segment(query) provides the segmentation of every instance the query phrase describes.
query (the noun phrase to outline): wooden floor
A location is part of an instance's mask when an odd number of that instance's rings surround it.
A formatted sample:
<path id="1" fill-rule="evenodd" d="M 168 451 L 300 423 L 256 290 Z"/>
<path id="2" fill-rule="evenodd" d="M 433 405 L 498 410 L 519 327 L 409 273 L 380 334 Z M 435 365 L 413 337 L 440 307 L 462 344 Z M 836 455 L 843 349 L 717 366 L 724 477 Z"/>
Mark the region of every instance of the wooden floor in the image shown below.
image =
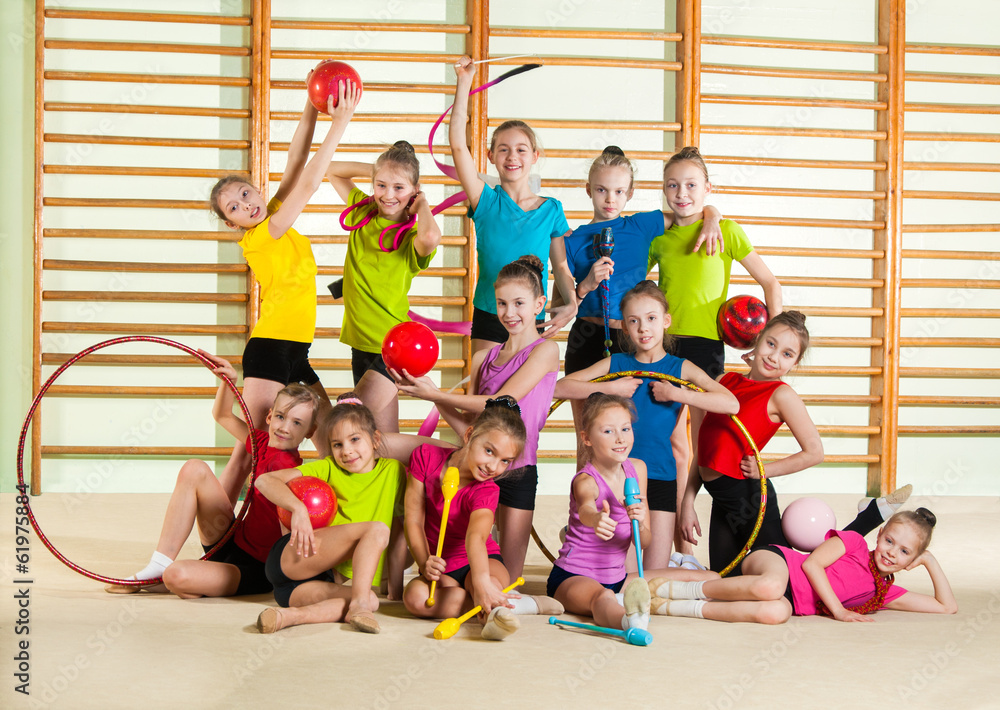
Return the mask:
<path id="1" fill-rule="evenodd" d="M 384 603 L 379 614 L 384 631 L 375 637 L 338 625 L 299 627 L 263 637 L 253 628 L 257 614 L 274 600 L 269 596 L 224 600 L 183 601 L 166 595 L 110 596 L 97 584 L 60 564 L 32 534 L 28 575 L 17 574 L 13 557 L 14 524 L 5 525 L 0 662 L 0 708 L 136 708 L 523 708 L 830 708 L 883 707 L 971 709 L 1000 707 L 996 669 L 1000 666 L 1000 498 L 913 499 L 933 509 L 940 521 L 932 547 L 952 581 L 961 608 L 957 617 L 881 612 L 871 624 L 843 624 L 827 619 L 797 618 L 782 626 L 731 625 L 692 619 L 653 618 L 654 643 L 647 649 L 551 627 L 542 616 L 524 619 L 522 630 L 502 643 L 481 641 L 474 621 L 448 642 L 430 638 L 435 623 L 410 619 L 399 604 Z M 145 564 L 154 543 L 167 496 L 158 494 L 74 495 L 48 493 L 32 501 L 40 525 L 56 546 L 75 562 L 107 575 L 125 575 Z M 566 499 L 548 495 L 539 501 L 538 528 L 551 546 L 566 517 Z M 18 641 L 29 641 L 30 698 L 16 693 Z M 529 551 L 528 592 L 541 592 L 549 567 L 537 549 Z M 28 592 L 29 635 L 15 635 L 18 593 Z M 840 521 L 853 517 L 856 497 L 828 496 Z M 896 582 L 915 591 L 931 591 L 925 573 L 901 573 Z M 13 495 L 4 494 L 0 509 L 14 513 Z"/>

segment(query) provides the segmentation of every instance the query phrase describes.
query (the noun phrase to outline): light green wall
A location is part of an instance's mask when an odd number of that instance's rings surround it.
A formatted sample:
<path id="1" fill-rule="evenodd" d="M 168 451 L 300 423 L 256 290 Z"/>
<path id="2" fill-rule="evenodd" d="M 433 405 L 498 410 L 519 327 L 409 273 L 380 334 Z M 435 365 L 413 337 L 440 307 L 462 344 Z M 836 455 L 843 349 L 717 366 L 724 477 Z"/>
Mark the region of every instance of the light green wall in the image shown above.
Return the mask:
<path id="1" fill-rule="evenodd" d="M 15 455 L 22 419 L 30 401 L 31 380 L 29 367 L 32 348 L 31 328 L 33 151 L 33 91 L 34 3 L 29 0 L 0 2 L 0 62 L 4 99 L 0 103 L 0 155 L 4 178 L 0 193 L 0 212 L 3 216 L 0 233 L 0 363 L 0 491 L 12 491 L 16 482 Z"/>

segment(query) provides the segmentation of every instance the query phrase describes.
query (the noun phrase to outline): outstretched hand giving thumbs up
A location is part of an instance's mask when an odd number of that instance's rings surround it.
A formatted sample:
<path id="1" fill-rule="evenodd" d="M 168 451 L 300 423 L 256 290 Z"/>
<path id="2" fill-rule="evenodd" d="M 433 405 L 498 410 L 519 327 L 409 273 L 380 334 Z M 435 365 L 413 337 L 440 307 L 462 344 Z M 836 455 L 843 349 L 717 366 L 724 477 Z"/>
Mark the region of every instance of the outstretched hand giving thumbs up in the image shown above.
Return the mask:
<path id="1" fill-rule="evenodd" d="M 602 509 L 600 512 L 600 518 L 594 527 L 595 534 L 601 539 L 606 541 L 612 539 L 617 523 L 610 515 L 610 506 L 608 500 L 604 500 Z"/>

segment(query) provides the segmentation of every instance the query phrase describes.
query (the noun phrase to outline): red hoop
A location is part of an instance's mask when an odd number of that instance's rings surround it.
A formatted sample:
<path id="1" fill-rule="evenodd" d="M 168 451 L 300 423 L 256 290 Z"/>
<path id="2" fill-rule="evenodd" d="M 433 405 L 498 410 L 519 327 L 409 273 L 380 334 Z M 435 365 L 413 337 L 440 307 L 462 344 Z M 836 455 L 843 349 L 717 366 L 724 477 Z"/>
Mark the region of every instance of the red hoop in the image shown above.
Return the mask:
<path id="1" fill-rule="evenodd" d="M 129 342 L 151 342 L 170 346 L 188 353 L 210 369 L 217 367 L 213 362 L 195 350 L 178 342 L 154 336 L 127 336 L 103 341 L 76 354 L 60 366 L 44 383 L 35 397 L 27 413 L 20 435 L 17 457 L 17 475 L 18 485 L 31 525 L 39 539 L 56 558 L 75 571 L 89 578 L 110 584 L 139 587 L 153 585 L 161 582 L 162 578 L 143 580 L 113 578 L 92 572 L 71 561 L 52 545 L 38 524 L 30 505 L 30 496 L 24 495 L 26 488 L 24 481 L 23 460 L 24 448 L 28 430 L 35 412 L 45 394 L 60 375 L 73 364 L 92 353 L 111 346 Z M 230 539 L 239 523 L 244 519 L 253 500 L 255 486 L 251 485 L 241 510 L 219 541 L 199 559 L 207 560 Z M 234 382 L 225 376 L 221 376 L 239 403 L 249 429 L 253 432 L 253 422 L 249 411 Z M 258 453 L 256 442 L 251 436 L 251 483 L 256 476 Z"/>

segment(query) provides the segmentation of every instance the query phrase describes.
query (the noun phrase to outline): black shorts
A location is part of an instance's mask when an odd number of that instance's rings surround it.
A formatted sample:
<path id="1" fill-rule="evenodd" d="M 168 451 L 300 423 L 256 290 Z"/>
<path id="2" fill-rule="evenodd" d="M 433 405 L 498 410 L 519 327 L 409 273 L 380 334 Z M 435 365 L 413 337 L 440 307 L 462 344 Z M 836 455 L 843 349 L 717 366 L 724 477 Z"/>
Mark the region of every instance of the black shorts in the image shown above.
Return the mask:
<path id="1" fill-rule="evenodd" d="M 388 372 L 388 370 L 380 353 L 371 353 L 351 348 L 352 360 L 352 373 L 355 388 L 368 370 L 372 370 L 393 382 L 395 382 Z"/>
<path id="2" fill-rule="evenodd" d="M 787 559 L 784 554 L 784 551 L 779 547 L 775 545 L 767 545 L 759 549 L 772 552 L 780 556 L 785 562 L 787 567 Z M 787 599 L 794 609 L 794 604 L 792 596 L 792 590 L 790 581 L 790 577 L 783 596 Z"/>
<path id="3" fill-rule="evenodd" d="M 281 537 L 272 547 L 265 565 L 265 569 L 267 578 L 273 586 L 274 597 L 279 606 L 288 608 L 290 601 L 290 597 L 296 587 L 310 581 L 319 581 L 336 583 L 333 571 L 329 570 L 307 579 L 293 580 L 287 577 L 281 569 L 281 556 L 290 539 L 290 533 Z"/>
<path id="4" fill-rule="evenodd" d="M 229 564 L 237 567 L 240 573 L 240 580 L 236 591 L 233 596 L 270 593 L 273 585 L 268 581 L 265 571 L 265 563 L 261 562 L 237 545 L 233 536 L 227 541 L 208 561 Z M 207 553 L 215 545 L 203 545 L 203 549 Z"/>
<path id="5" fill-rule="evenodd" d="M 245 346 L 242 363 L 244 379 L 250 377 L 274 381 L 284 385 L 292 383 L 301 383 L 308 386 L 316 384 L 320 379 L 309 364 L 308 354 L 311 344 L 277 339 L 251 337 Z"/>
<path id="6" fill-rule="evenodd" d="M 598 324 L 578 318 L 574 322 L 568 335 L 565 357 L 565 374 L 570 374 L 587 368 L 603 359 L 605 346 L 605 336 L 603 324 Z M 621 340 L 624 336 L 622 329 L 610 328 L 610 335 L 611 345 L 609 349 L 611 354 L 622 353 Z"/>
<path id="7" fill-rule="evenodd" d="M 524 510 L 534 510 L 538 478 L 536 465 L 528 465 L 506 474 L 496 482 L 500 490 L 499 495 L 499 504 L 512 508 Z"/>
<path id="8" fill-rule="evenodd" d="M 471 332 L 471 338 L 489 341 L 496 343 L 504 343 L 509 339 L 509 334 L 499 320 L 497 315 L 481 309 L 474 308 Z M 540 320 L 536 320 L 536 327 L 545 321 Z M 538 328 L 539 334 L 542 328 Z"/>
<path id="9" fill-rule="evenodd" d="M 649 510 L 668 512 L 673 513 L 677 513 L 677 480 L 669 480 L 647 479 L 647 502 Z"/>
<path id="10" fill-rule="evenodd" d="M 674 337 L 671 349 L 675 356 L 689 360 L 703 370 L 714 380 L 723 374 L 724 370 L 725 355 L 724 344 L 719 340 L 713 340 L 696 336 Z"/>
<path id="11" fill-rule="evenodd" d="M 471 570 L 471 566 L 467 564 L 467 565 L 452 571 L 444 573 L 455 580 L 460 587 L 464 587 L 466 579 Z M 503 562 L 502 556 L 499 554 L 490 554 L 487 558 Z"/>
<path id="12" fill-rule="evenodd" d="M 554 598 L 558 587 L 565 581 L 570 578 L 577 576 L 586 576 L 569 572 L 554 564 L 547 581 L 546 595 Z M 618 582 L 611 584 L 607 584 L 601 583 L 603 587 L 610 590 L 616 594 L 624 587 L 625 577 Z"/>

